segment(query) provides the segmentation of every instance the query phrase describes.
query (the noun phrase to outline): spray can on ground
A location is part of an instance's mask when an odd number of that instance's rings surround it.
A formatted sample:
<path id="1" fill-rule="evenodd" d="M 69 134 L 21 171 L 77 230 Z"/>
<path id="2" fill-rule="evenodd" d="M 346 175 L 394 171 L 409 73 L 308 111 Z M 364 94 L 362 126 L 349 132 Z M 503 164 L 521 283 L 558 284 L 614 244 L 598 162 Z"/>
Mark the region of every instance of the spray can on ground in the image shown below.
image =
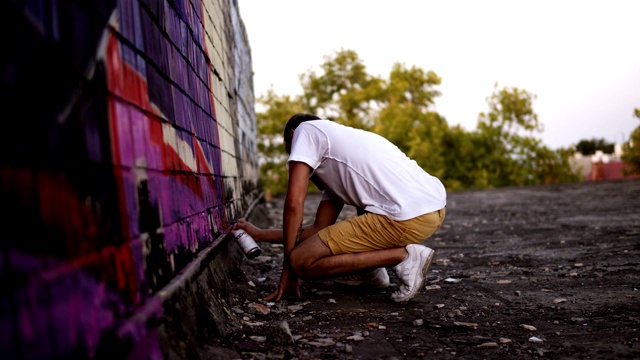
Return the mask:
<path id="1" fill-rule="evenodd" d="M 239 229 L 236 229 L 231 232 L 233 236 L 236 241 L 240 246 L 245 254 L 247 258 L 252 259 L 260 255 L 261 253 L 261 249 L 252 237 L 247 233 L 243 230 Z"/>

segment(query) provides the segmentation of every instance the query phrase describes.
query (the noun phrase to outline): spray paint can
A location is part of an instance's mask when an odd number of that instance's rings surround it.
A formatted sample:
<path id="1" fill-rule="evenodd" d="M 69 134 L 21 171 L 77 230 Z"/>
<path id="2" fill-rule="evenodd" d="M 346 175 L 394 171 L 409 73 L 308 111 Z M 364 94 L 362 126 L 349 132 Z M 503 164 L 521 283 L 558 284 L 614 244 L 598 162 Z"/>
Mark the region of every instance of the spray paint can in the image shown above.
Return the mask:
<path id="1" fill-rule="evenodd" d="M 252 237 L 247 233 L 243 230 L 239 229 L 236 229 L 231 232 L 236 241 L 240 246 L 245 254 L 247 258 L 252 259 L 260 255 L 261 253 L 261 249 Z"/>

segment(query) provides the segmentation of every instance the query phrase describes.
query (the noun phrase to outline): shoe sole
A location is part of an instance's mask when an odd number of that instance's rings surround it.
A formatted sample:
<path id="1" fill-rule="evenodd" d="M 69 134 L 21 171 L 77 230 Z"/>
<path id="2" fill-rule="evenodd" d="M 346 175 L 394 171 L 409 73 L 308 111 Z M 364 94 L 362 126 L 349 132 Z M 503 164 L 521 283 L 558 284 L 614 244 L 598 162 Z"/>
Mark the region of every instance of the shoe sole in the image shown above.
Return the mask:
<path id="1" fill-rule="evenodd" d="M 415 297 L 420 291 L 424 285 L 426 278 L 427 273 L 436 252 L 428 247 L 429 254 L 422 267 L 421 271 L 422 277 L 418 284 L 414 286 L 413 291 L 406 296 L 401 299 L 393 299 L 394 301 L 399 302 L 405 302 Z"/>

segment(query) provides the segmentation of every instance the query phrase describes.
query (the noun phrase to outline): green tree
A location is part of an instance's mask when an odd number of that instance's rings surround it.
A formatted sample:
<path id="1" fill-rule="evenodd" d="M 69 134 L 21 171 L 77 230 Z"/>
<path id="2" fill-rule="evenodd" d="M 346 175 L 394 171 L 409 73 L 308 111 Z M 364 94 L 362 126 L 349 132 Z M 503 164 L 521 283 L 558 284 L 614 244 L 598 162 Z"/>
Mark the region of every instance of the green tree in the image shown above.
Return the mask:
<path id="1" fill-rule="evenodd" d="M 629 140 L 623 144 L 622 151 L 623 149 L 623 154 L 621 157 L 622 161 L 628 166 L 622 171 L 625 176 L 632 175 L 640 175 L 640 126 L 638 126 L 632 133 Z M 636 118 L 640 119 L 640 108 L 634 109 L 634 114 Z"/>
<path id="2" fill-rule="evenodd" d="M 257 97 L 257 103 L 264 107 L 265 111 L 256 113 L 258 132 L 258 145 L 261 179 L 266 198 L 286 191 L 288 176 L 286 168 L 287 155 L 284 148 L 283 137 L 284 128 L 287 121 L 293 114 L 304 111 L 300 97 L 292 97 L 288 95 L 278 96 L 271 88 L 266 94 Z"/>
<path id="3" fill-rule="evenodd" d="M 345 125 L 368 130 L 372 125 L 372 112 L 375 101 L 381 94 L 383 81 L 379 78 L 369 75 L 363 62 L 353 50 L 340 50 L 332 56 L 325 56 L 325 62 L 320 66 L 323 71 L 320 75 L 311 70 L 301 75 L 300 79 L 303 89 L 302 99 L 306 110 L 319 116 L 332 119 Z"/>
<path id="4" fill-rule="evenodd" d="M 432 71 L 425 71 L 415 66 L 409 68 L 399 63 L 394 64 L 387 80 L 368 75 L 363 62 L 354 51 L 342 50 L 324 58 L 320 74 L 310 71 L 300 75 L 303 94 L 297 97 L 279 96 L 270 91 L 256 102 L 266 110 L 257 114 L 261 157 L 261 178 L 266 191 L 274 194 L 286 191 L 287 179 L 285 163 L 287 158 L 282 143 L 282 132 L 288 117 L 297 112 L 313 113 L 349 126 L 373 131 L 390 140 L 428 172 L 439 177 L 450 190 L 573 181 L 578 177 L 569 169 L 567 152 L 556 152 L 545 147 L 532 135 L 543 130 L 532 107 L 535 95 L 516 88 L 498 89 L 496 84 L 494 92 L 488 99 L 489 112 L 480 114 L 476 130 L 469 132 L 458 126 L 449 127 L 445 118 L 433 110 L 436 98 L 441 95 L 437 88 L 442 80 Z"/>
<path id="5" fill-rule="evenodd" d="M 576 145 L 576 150 L 583 155 L 592 155 L 599 150 L 604 152 L 602 153 L 610 154 L 614 153 L 614 144 L 610 143 L 603 139 L 591 138 L 593 139 L 584 139 L 579 141 Z"/>
<path id="6" fill-rule="evenodd" d="M 494 92 L 487 100 L 489 111 L 479 115 L 477 130 L 485 142 L 485 160 L 481 162 L 486 172 L 488 185 L 496 187 L 514 185 L 523 185 L 529 183 L 529 174 L 525 166 L 531 155 L 530 148 L 538 145 L 535 139 L 530 134 L 535 131 L 541 131 L 537 116 L 533 110 L 534 95 L 514 87 L 508 87 L 498 90 L 497 82 L 494 87 Z"/>
<path id="7" fill-rule="evenodd" d="M 475 131 L 470 133 L 460 126 L 456 125 L 447 129 L 443 137 L 442 146 L 445 152 L 445 158 L 446 164 L 442 178 L 445 185 L 449 190 L 457 190 L 471 188 L 485 188 L 489 187 L 489 178 L 487 170 L 483 165 L 493 153 L 481 133 Z"/>
<path id="8" fill-rule="evenodd" d="M 435 102 L 435 97 L 441 94 L 433 88 L 442 81 L 435 73 L 431 72 L 426 73 L 421 69 L 414 67 L 408 69 L 403 65 L 395 63 L 390 73 L 388 82 L 384 83 L 384 88 L 377 99 L 377 103 L 380 110 L 375 118 L 372 130 L 388 139 L 405 152 L 410 152 L 410 144 L 413 140 L 410 135 L 416 135 L 415 128 L 421 124 L 429 122 L 429 109 Z M 426 137 L 424 141 L 430 141 Z"/>
<path id="9" fill-rule="evenodd" d="M 380 110 L 375 118 L 373 131 L 388 139 L 397 146 L 426 170 L 439 177 L 443 174 L 444 160 L 442 156 L 443 150 L 440 144 L 447 125 L 445 119 L 429 109 L 435 104 L 435 98 L 441 94 L 434 88 L 441 83 L 441 78 L 431 71 L 427 72 L 417 67 L 408 68 L 397 62 L 393 67 L 388 80 L 384 85 L 384 89 L 376 100 Z"/>
<path id="10" fill-rule="evenodd" d="M 477 129 L 484 143 L 483 149 L 486 160 L 481 162 L 483 166 L 483 175 L 486 179 L 486 185 L 494 187 L 520 185 L 532 185 L 551 182 L 575 181 L 577 177 L 570 169 L 567 158 L 563 158 L 560 154 L 543 146 L 540 140 L 533 135 L 542 131 L 542 127 L 533 108 L 533 102 L 537 96 L 524 90 L 513 87 L 505 87 L 499 91 L 496 84 L 494 88 L 494 92 L 487 100 L 489 107 L 489 112 L 480 114 Z"/>

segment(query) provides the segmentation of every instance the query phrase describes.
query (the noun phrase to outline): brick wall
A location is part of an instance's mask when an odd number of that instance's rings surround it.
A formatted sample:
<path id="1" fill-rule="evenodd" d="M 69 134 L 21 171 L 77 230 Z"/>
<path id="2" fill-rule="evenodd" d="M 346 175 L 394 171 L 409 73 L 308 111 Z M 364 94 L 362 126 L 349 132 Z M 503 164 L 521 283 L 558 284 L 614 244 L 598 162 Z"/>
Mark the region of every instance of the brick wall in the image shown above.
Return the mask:
<path id="1" fill-rule="evenodd" d="M 2 238 L 0 252 L 0 353 L 4 359 L 97 358 L 106 338 L 112 336 L 141 311 L 154 306 L 152 300 L 203 251 L 221 241 L 232 223 L 260 196 L 250 47 L 238 11 L 237 0 L 97 0 L 37 1 L 3 1 L 0 7 L 1 62 L 3 119 L 0 134 L 0 197 Z M 146 356 L 160 352 L 151 340 Z"/>

